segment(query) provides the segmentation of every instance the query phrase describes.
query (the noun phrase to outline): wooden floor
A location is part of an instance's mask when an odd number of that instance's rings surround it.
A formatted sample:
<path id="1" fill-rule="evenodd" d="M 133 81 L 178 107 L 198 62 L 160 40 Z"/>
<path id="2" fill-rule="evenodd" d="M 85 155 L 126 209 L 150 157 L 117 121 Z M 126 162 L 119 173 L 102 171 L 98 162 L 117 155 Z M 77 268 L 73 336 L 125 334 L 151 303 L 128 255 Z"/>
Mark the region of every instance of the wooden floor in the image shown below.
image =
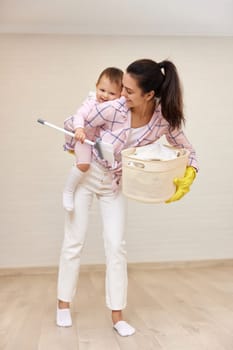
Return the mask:
<path id="1" fill-rule="evenodd" d="M 104 272 L 91 270 L 81 272 L 79 283 L 79 290 L 72 307 L 72 312 L 74 325 L 70 328 L 60 328 L 55 326 L 56 290 L 56 273 L 26 274 L 20 274 L 5 276 L 0 276 L 0 350 L 7 350 L 134 350 L 233 350 L 233 266 L 191 267 L 184 268 L 156 269 L 145 267 L 141 268 L 129 268 L 129 277 L 128 306 L 125 312 L 125 319 L 136 328 L 136 335 L 125 338 L 118 336 L 111 326 L 110 312 L 105 308 L 104 291 Z"/>

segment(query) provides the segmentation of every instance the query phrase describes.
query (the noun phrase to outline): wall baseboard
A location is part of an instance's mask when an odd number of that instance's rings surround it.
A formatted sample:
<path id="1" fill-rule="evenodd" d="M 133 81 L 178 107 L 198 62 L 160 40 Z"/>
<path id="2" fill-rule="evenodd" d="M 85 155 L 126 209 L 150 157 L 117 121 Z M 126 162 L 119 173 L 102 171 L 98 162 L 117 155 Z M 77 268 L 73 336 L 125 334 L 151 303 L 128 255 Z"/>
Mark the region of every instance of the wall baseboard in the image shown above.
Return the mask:
<path id="1" fill-rule="evenodd" d="M 170 261 L 154 262 L 128 263 L 128 270 L 137 270 L 160 269 L 171 269 L 196 268 L 219 267 L 223 266 L 225 267 L 229 266 L 233 266 L 233 259 L 209 259 L 211 260 L 177 261 Z M 40 267 L 37 266 L 33 267 L 20 267 L 0 268 L 0 277 L 5 276 L 33 275 L 50 274 L 57 274 L 58 270 L 58 266 L 46 266 Z M 89 265 L 82 265 L 80 272 L 105 271 L 105 264 L 91 264 Z"/>

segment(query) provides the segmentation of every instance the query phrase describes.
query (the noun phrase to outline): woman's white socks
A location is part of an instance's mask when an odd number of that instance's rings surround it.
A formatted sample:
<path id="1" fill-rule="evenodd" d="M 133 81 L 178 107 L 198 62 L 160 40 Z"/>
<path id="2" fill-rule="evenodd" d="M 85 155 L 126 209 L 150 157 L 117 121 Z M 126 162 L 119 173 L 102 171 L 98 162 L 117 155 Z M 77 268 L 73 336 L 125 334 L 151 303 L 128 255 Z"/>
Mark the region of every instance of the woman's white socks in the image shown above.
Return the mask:
<path id="1" fill-rule="evenodd" d="M 71 327 L 72 325 L 72 320 L 70 310 L 69 308 L 63 309 L 61 309 L 57 308 L 56 322 L 57 326 L 64 327 Z M 114 330 L 116 330 L 119 335 L 123 337 L 130 336 L 134 334 L 135 332 L 135 328 L 134 328 L 126 322 L 124 321 L 118 321 L 117 323 L 113 325 Z"/>
<path id="2" fill-rule="evenodd" d="M 82 177 L 83 177 L 84 173 L 75 166 L 73 166 L 70 172 L 66 181 L 63 193 L 63 207 L 68 211 L 72 211 L 74 208 L 74 193 L 77 186 Z"/>
<path id="3" fill-rule="evenodd" d="M 118 321 L 117 323 L 113 325 L 113 327 L 117 332 L 120 336 L 124 337 L 126 336 L 130 336 L 134 334 L 135 332 L 135 328 L 134 328 L 126 322 L 124 321 Z"/>
<path id="4" fill-rule="evenodd" d="M 65 309 L 61 309 L 57 308 L 56 322 L 57 326 L 64 327 L 71 327 L 72 325 L 72 320 L 70 310 L 69 308 Z"/>

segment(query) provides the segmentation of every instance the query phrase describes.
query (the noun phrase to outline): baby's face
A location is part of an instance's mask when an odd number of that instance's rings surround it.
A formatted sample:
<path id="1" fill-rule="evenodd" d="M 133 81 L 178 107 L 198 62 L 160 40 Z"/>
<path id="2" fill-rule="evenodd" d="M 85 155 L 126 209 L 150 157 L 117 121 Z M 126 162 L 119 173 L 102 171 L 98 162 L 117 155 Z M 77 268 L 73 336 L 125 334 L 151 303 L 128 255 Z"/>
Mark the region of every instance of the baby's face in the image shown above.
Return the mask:
<path id="1" fill-rule="evenodd" d="M 120 97 L 121 95 L 121 91 L 122 87 L 118 84 L 110 81 L 109 78 L 103 76 L 100 80 L 99 82 L 96 86 L 96 93 L 97 101 L 101 103 L 107 101 L 113 100 Z"/>

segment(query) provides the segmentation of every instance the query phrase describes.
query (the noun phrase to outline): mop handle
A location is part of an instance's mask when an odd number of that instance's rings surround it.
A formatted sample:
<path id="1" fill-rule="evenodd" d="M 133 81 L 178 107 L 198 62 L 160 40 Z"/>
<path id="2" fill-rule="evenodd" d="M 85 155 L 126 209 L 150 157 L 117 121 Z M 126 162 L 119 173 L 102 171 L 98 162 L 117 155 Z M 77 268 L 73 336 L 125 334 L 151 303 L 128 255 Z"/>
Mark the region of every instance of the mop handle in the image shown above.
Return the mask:
<path id="1" fill-rule="evenodd" d="M 64 133 L 72 137 L 76 136 L 75 135 L 75 134 L 67 130 L 57 126 L 44 120 L 39 118 L 37 121 L 38 122 L 44 125 L 51 127 Z M 90 145 L 93 146 L 95 145 L 95 143 L 87 139 L 85 139 L 84 142 L 85 143 Z"/>

